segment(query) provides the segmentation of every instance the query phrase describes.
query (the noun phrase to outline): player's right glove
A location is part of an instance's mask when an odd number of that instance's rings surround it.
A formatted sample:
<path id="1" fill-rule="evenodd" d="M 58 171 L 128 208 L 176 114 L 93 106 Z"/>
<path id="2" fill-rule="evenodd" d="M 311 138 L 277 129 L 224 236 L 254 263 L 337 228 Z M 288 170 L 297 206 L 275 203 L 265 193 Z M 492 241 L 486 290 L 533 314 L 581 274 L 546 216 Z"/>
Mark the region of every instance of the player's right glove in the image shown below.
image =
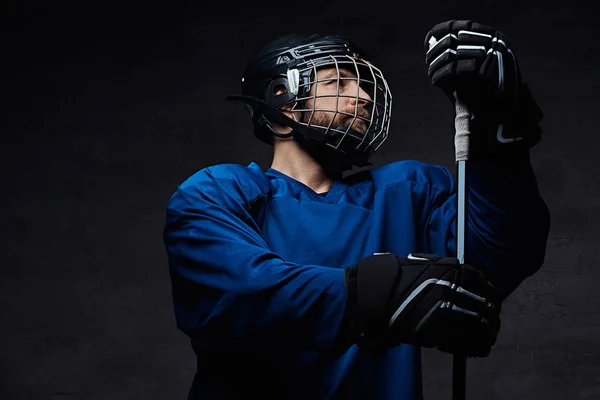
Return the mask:
<path id="1" fill-rule="evenodd" d="M 471 140 L 472 158 L 487 157 L 491 155 L 506 155 L 513 151 L 520 152 L 537 144 L 541 139 L 541 130 L 540 123 L 544 114 L 535 100 L 529 86 L 523 79 L 517 58 L 510 42 L 504 33 L 493 27 L 469 20 L 449 20 L 436 25 L 425 35 L 425 46 L 427 71 L 433 85 L 441 88 L 452 101 L 456 101 L 455 95 L 468 106 L 471 113 L 470 129 L 473 133 Z"/>
<path id="2" fill-rule="evenodd" d="M 389 348 L 404 343 L 438 349 L 445 352 L 462 354 L 468 357 L 487 357 L 495 343 L 500 326 L 500 305 L 493 287 L 485 278 L 482 272 L 467 264 L 460 264 L 456 258 L 448 258 L 433 254 L 415 253 L 403 258 L 387 253 L 365 257 L 355 266 L 347 268 L 345 273 L 347 298 L 346 320 L 352 341 L 361 347 L 375 351 L 384 351 Z"/>

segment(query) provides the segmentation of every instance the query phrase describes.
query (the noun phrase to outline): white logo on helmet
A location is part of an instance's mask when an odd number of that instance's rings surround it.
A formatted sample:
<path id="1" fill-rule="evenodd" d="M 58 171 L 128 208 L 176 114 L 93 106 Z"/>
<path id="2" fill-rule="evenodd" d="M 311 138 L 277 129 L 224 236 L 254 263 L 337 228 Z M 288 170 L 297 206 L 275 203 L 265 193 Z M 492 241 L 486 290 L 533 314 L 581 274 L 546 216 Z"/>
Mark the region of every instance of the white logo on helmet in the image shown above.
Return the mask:
<path id="1" fill-rule="evenodd" d="M 298 94 L 299 84 L 299 73 L 298 69 L 288 69 L 287 73 L 288 85 L 291 93 L 295 96 Z"/>

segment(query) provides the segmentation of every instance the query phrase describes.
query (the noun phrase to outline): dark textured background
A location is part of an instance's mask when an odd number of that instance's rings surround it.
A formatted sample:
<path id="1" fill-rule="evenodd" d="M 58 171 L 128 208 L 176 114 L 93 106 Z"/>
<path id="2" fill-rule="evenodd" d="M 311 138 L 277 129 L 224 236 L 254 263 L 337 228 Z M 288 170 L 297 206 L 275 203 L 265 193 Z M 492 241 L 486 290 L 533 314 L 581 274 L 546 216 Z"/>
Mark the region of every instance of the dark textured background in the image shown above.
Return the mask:
<path id="1" fill-rule="evenodd" d="M 223 99 L 237 90 L 243 65 L 252 51 L 272 36 L 293 30 L 343 32 L 368 49 L 385 72 L 395 96 L 391 138 L 373 161 L 379 164 L 407 157 L 452 167 L 453 109 L 428 82 L 423 61 L 423 38 L 429 27 L 448 18 L 471 19 L 502 29 L 511 40 L 525 76 L 544 111 L 544 139 L 531 153 L 541 190 L 553 215 L 546 264 L 505 302 L 503 330 L 490 358 L 468 362 L 468 399 L 600 399 L 600 318 L 599 314 L 600 196 L 597 116 L 599 112 L 599 40 L 593 12 L 572 1 L 554 5 L 548 2 L 455 2 L 438 0 L 413 4 L 348 1 L 344 2 L 218 3 L 37 2 L 3 3 L 2 65 L 6 68 L 2 76 L 2 168 L 0 280 L 0 400 L 42 399 L 184 399 L 194 372 L 194 359 L 187 340 L 175 327 L 166 258 L 161 237 L 165 203 L 177 184 L 202 167 L 221 162 L 270 164 L 270 149 L 252 136 L 244 109 Z M 450 399 L 451 357 L 426 350 L 424 364 L 426 400 Z"/>

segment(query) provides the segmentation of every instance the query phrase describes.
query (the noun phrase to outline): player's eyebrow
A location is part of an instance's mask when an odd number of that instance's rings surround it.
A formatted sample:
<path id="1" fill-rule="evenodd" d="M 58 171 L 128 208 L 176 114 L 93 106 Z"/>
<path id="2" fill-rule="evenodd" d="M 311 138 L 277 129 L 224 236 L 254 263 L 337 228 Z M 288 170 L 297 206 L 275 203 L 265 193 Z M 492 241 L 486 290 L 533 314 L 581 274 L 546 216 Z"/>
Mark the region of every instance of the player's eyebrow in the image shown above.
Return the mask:
<path id="1" fill-rule="evenodd" d="M 337 72 L 335 68 L 329 68 L 322 74 L 321 78 L 325 79 L 329 79 L 333 78 L 337 76 Z"/>
<path id="2" fill-rule="evenodd" d="M 336 78 L 338 74 L 337 70 L 334 68 L 330 68 L 323 74 L 322 79 L 327 79 Z M 355 74 L 348 70 L 340 67 L 339 72 L 339 76 L 342 78 L 355 78 L 356 76 Z"/>

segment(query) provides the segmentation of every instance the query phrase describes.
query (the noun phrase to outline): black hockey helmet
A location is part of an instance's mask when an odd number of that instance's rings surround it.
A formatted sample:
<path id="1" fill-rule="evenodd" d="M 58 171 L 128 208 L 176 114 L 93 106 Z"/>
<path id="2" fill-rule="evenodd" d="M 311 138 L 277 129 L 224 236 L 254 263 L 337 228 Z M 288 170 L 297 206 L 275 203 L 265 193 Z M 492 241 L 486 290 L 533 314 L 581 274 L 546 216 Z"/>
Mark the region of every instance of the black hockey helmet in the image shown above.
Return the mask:
<path id="1" fill-rule="evenodd" d="M 228 96 L 227 100 L 238 100 L 248 105 L 253 122 L 255 135 L 264 142 L 272 144 L 274 136 L 291 137 L 308 144 L 310 148 L 342 156 L 351 165 L 364 166 L 369 164 L 368 160 L 387 138 L 391 115 L 392 95 L 380 70 L 368 61 L 365 52 L 347 38 L 339 35 L 305 34 L 289 34 L 275 39 L 253 55 L 243 73 L 241 85 L 241 95 Z M 315 109 L 316 91 L 310 89 L 321 82 L 317 80 L 317 70 L 324 67 L 335 68 L 338 75 L 326 80 L 337 80 L 337 97 L 352 97 L 358 100 L 359 90 L 350 96 L 339 93 L 340 81 L 346 79 L 354 79 L 369 98 L 360 97 L 361 103 L 366 103 L 367 115 L 356 108 L 353 114 L 343 110 Z M 354 118 L 348 126 L 320 126 L 312 122 L 312 115 L 316 112 L 343 114 Z M 280 134 L 271 126 L 272 121 L 293 128 L 290 134 Z M 363 120 L 367 132 L 358 132 L 352 128 L 355 119 Z M 280 111 L 280 107 L 290 104 L 294 118 L 290 118 Z M 351 78 L 340 74 L 340 69 L 352 72 Z M 305 117 L 296 118 L 299 113 Z"/>

